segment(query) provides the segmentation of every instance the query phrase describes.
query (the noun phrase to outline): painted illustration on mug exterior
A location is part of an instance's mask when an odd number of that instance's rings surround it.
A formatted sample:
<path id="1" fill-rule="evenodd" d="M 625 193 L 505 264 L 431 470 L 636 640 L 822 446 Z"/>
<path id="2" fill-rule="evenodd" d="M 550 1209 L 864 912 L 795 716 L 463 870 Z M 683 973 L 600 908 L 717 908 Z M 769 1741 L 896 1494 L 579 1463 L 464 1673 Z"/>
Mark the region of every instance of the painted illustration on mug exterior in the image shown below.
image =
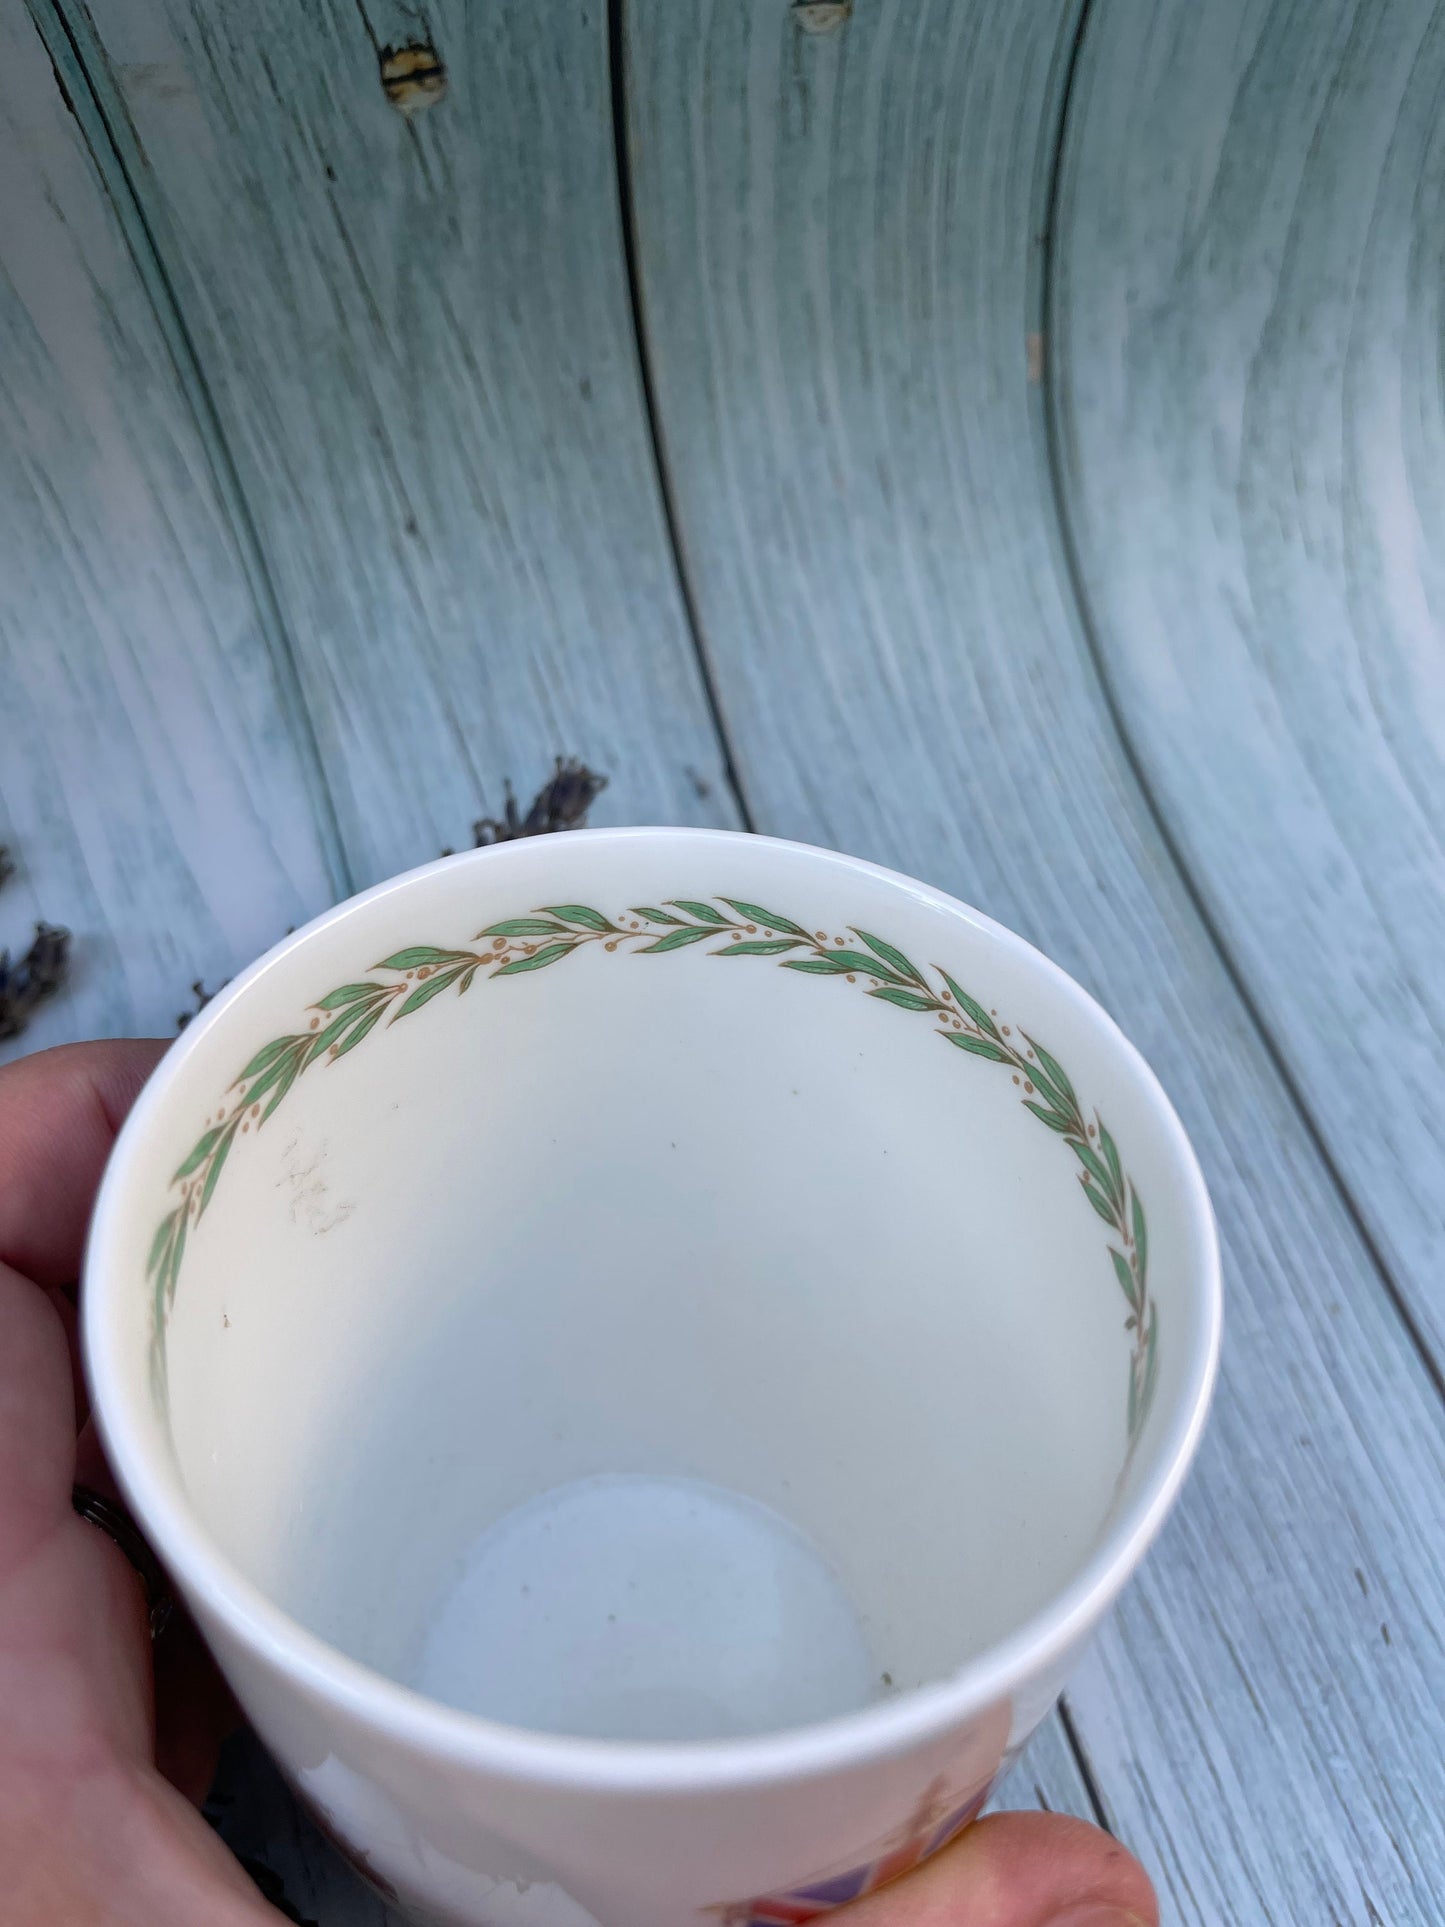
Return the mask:
<path id="1" fill-rule="evenodd" d="M 757 1898 L 717 1909 L 721 1927 L 796 1927 L 874 1891 L 915 1868 L 955 1838 L 975 1818 L 987 1798 L 991 1781 L 960 1804 L 956 1789 L 949 1791 L 940 1779 L 930 1786 L 907 1821 L 879 1845 L 873 1857 L 861 1865 L 813 1879 L 786 1893 Z"/>

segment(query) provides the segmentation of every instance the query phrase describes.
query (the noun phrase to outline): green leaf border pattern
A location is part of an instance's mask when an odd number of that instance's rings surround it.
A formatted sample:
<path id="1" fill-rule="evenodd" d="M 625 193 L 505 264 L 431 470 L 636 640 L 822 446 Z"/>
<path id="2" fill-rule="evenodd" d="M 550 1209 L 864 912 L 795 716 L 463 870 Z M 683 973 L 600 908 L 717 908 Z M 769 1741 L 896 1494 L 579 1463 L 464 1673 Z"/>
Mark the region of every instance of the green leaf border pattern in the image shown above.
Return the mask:
<path id="1" fill-rule="evenodd" d="M 554 905 L 488 925 L 466 950 L 416 944 L 396 951 L 310 1005 L 304 1028 L 274 1039 L 254 1053 L 170 1181 L 177 1199 L 154 1235 L 145 1271 L 153 1292 L 152 1378 L 159 1399 L 164 1397 L 164 1335 L 190 1233 L 203 1216 L 234 1144 L 273 1116 L 300 1075 L 355 1049 L 380 1023 L 395 1024 L 450 990 L 464 996 L 478 975 L 508 977 L 550 968 L 589 946 L 652 957 L 713 942 L 712 957 L 772 959 L 778 967 L 864 986 L 866 995 L 913 1015 L 927 1015 L 946 1044 L 1007 1069 L 1026 1109 L 1063 1141 L 1077 1163 L 1076 1179 L 1090 1207 L 1108 1229 L 1111 1270 L 1125 1303 L 1130 1341 L 1126 1437 L 1132 1450 L 1152 1403 L 1157 1374 L 1157 1314 L 1147 1279 L 1148 1245 L 1144 1205 L 1098 1112 L 1087 1119 L 1066 1071 L 1041 1044 L 971 996 L 940 966 L 921 971 L 899 948 L 860 927 L 835 938 L 749 901 L 720 897 L 638 907 L 609 919 L 585 904 Z"/>

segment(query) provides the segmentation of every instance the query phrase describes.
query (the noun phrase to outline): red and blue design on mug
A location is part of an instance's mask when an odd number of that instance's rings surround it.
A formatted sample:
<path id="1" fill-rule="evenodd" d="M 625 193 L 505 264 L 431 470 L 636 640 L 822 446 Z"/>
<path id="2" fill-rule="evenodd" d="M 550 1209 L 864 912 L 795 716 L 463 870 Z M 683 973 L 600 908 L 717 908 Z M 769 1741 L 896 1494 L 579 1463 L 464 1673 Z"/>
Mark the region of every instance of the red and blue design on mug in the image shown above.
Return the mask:
<path id="1" fill-rule="evenodd" d="M 787 1893 L 761 1897 L 726 1908 L 722 1914 L 723 1927 L 796 1927 L 879 1889 L 912 1870 L 957 1837 L 979 1813 L 988 1796 L 992 1781 L 971 1795 L 962 1805 L 936 1781 L 906 1824 L 889 1837 L 873 1860 L 845 1871 L 821 1877 Z"/>

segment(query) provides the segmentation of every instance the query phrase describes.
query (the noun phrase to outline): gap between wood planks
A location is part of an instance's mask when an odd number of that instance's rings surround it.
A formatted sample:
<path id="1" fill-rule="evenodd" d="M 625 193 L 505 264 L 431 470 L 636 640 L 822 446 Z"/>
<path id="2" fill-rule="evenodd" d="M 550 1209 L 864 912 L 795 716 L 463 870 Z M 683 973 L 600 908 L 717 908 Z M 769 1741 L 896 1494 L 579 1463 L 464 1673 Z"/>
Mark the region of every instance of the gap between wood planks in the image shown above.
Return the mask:
<path id="1" fill-rule="evenodd" d="M 636 240 L 628 133 L 624 0 L 607 0 L 609 76 L 618 207 L 627 287 L 644 414 L 651 445 L 665 531 L 708 711 L 721 750 L 725 779 L 744 829 L 755 834 L 757 827 L 742 781 L 706 640 L 685 551 L 655 393 Z"/>

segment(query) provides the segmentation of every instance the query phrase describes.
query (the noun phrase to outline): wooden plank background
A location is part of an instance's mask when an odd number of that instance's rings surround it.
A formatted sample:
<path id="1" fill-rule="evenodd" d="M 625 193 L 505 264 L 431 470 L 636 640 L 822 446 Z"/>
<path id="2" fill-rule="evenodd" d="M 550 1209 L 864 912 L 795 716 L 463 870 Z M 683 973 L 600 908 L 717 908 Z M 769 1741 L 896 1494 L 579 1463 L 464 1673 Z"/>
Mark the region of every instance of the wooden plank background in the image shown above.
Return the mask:
<path id="1" fill-rule="evenodd" d="M 5 940 L 24 946 L 26 924 L 43 916 L 80 932 L 69 995 L 44 1009 L 26 1042 L 37 1045 L 78 1035 L 172 1029 L 194 978 L 216 979 L 335 897 L 319 771 L 255 597 L 203 440 L 175 373 L 167 331 L 137 274 L 78 122 L 57 88 L 43 47 L 18 0 L 3 0 L 0 24 L 0 514 L 5 563 L 0 572 L 0 841 L 13 847 L 20 873 L 0 902 Z"/>
<path id="2" fill-rule="evenodd" d="M 39 913 L 76 929 L 77 982 L 24 1040 L 169 1025 L 195 975 L 217 980 L 330 897 L 465 839 L 471 819 L 575 752 L 613 776 L 595 820 L 736 823 L 856 850 L 950 887 L 1037 941 L 1097 993 L 1156 1064 L 1201 1150 L 1225 1235 L 1230 1313 L 1220 1402 L 1199 1469 L 1163 1541 L 1005 1797 L 1100 1817 L 1146 1859 L 1172 1922 L 1428 1923 L 1445 1916 L 1445 1523 L 1439 985 L 1445 688 L 1439 636 L 1441 97 L 1445 26 L 1427 1 L 856 0 L 850 12 L 765 0 L 449 0 L 437 8 L 185 0 L 0 0 L 0 345 L 1 830 L 26 867 L 0 903 L 10 941 Z M 323 1924 L 385 1920 L 243 1744 L 218 1788 L 222 1831 L 283 1874 L 292 1903 Z M 447 70 L 446 94 L 405 117 L 381 90 L 378 50 L 422 34 Z"/>
<path id="3" fill-rule="evenodd" d="M 1440 1370 L 1445 1364 L 1445 1130 L 1439 1100 L 1445 1009 L 1445 685 L 1439 669 L 1445 562 L 1442 546 L 1441 211 L 1445 196 L 1445 16 L 1430 4 L 1327 4 L 1301 37 L 1287 8 L 1255 4 L 1181 12 L 1171 34 L 1149 30 L 1154 8 L 1135 0 L 1106 9 L 1082 50 L 1074 133 L 1066 151 L 1057 301 L 1060 414 L 1069 520 L 1106 673 L 1142 765 L 1215 928 Z"/>
<path id="4" fill-rule="evenodd" d="M 428 16 L 450 80 L 442 104 L 407 120 L 378 85 L 377 46 L 406 42 L 416 27 L 409 8 L 324 0 L 303 18 L 284 0 L 235 8 L 133 0 L 97 15 L 98 45 L 78 7 L 69 21 L 116 137 L 117 162 L 146 214 L 254 521 L 321 751 L 355 882 L 369 883 L 460 841 L 483 805 L 499 806 L 501 774 L 528 775 L 562 748 L 615 774 L 600 820 L 734 821 L 660 513 L 619 232 L 604 9 L 451 1 Z"/>

